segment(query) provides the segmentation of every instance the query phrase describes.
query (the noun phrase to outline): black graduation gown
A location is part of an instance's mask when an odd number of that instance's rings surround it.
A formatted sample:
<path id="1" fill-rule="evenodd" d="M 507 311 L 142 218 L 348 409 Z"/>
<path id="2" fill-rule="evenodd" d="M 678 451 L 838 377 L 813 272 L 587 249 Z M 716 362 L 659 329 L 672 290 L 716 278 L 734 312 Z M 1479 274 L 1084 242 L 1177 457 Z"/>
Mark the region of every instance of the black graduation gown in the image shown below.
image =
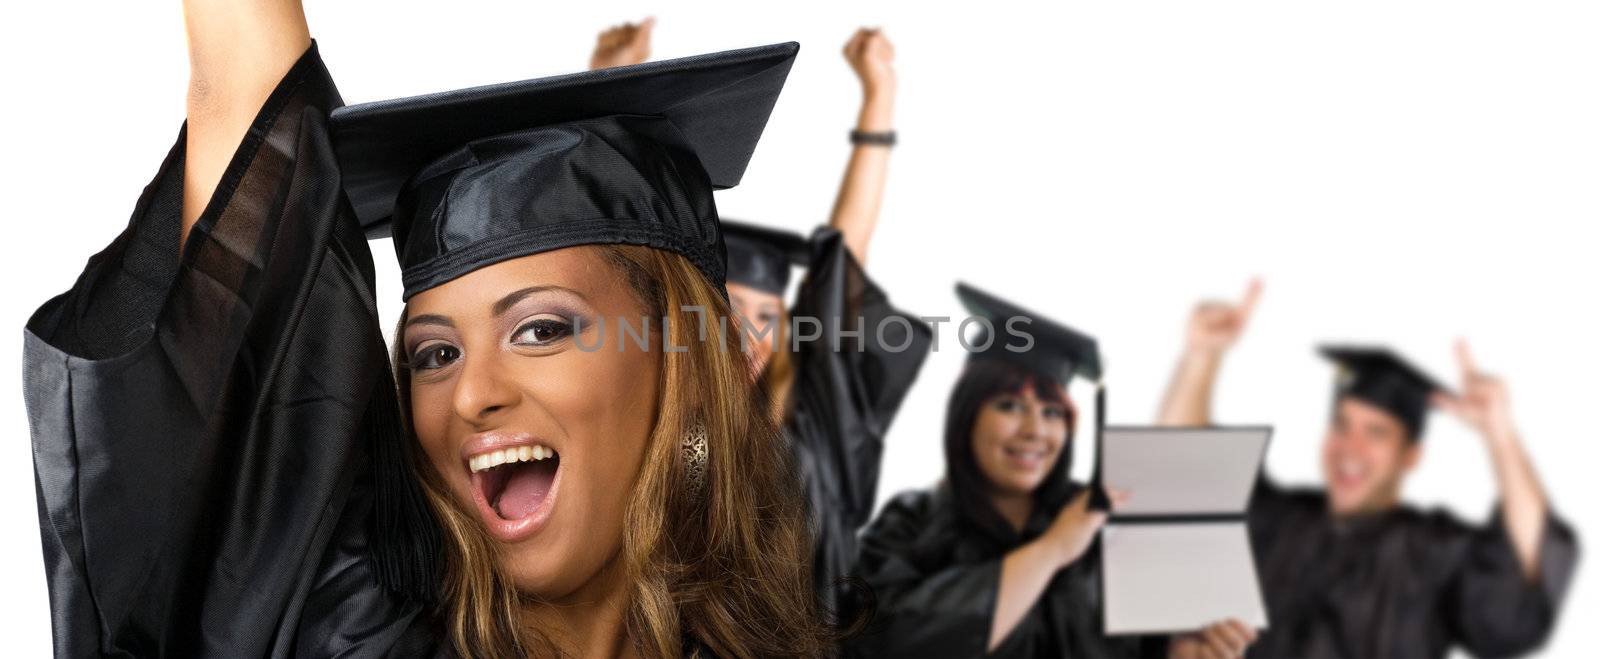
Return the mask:
<path id="1" fill-rule="evenodd" d="M 1249 512 L 1250 532 L 1268 612 L 1269 628 L 1251 649 L 1249 657 L 1348 658 L 1370 659 L 1443 657 L 1454 647 L 1478 656 L 1507 656 L 1528 652 L 1541 644 L 1548 634 L 1576 564 L 1578 543 L 1572 529 L 1553 515 L 1546 521 L 1537 582 L 1524 579 L 1498 512 L 1486 526 L 1473 527 L 1442 511 L 1422 511 L 1407 507 L 1351 520 L 1335 521 L 1329 516 L 1324 492 L 1313 490 L 1285 490 L 1265 481 L 1258 488 Z"/>
<path id="2" fill-rule="evenodd" d="M 837 612 L 839 599 L 850 591 L 842 581 L 855 561 L 857 532 L 872 516 L 885 434 L 931 348 L 932 330 L 919 319 L 894 308 L 885 294 L 866 274 L 847 249 L 839 232 L 823 227 L 811 239 L 812 256 L 790 318 L 816 318 L 822 327 L 800 326 L 807 336 L 820 331 L 822 339 L 801 343 L 795 355 L 795 380 L 783 429 L 792 446 L 806 492 L 811 528 L 814 535 L 813 576 L 822 607 Z"/>
<path id="3" fill-rule="evenodd" d="M 366 445 L 377 426 L 366 415 L 393 408 L 393 388 L 374 301 L 374 271 L 364 235 L 348 210 L 326 130 L 326 113 L 342 102 L 313 45 L 273 90 L 236 152 L 209 205 L 179 256 L 184 147 L 183 132 L 139 200 L 126 230 L 90 261 L 72 289 L 44 304 L 30 320 L 25 333 L 25 390 L 32 435 L 36 488 L 57 656 L 413 656 L 436 652 L 439 637 L 421 607 L 392 598 L 377 584 L 365 544 L 372 499 Z"/>
<path id="4" fill-rule="evenodd" d="M 848 653 L 860 657 L 984 657 L 997 598 L 1003 555 L 1046 531 L 1055 511 L 1036 511 L 1021 536 L 1001 541 L 959 520 L 950 489 L 942 486 L 935 489 L 904 492 L 888 503 L 862 534 L 858 571 L 876 595 L 876 615 L 865 633 L 846 642 Z M 1045 592 L 990 657 L 1127 657 L 1147 655 L 1159 641 L 1134 637 L 1108 638 L 1103 634 L 1098 541 L 1073 564 L 1057 572 Z"/>

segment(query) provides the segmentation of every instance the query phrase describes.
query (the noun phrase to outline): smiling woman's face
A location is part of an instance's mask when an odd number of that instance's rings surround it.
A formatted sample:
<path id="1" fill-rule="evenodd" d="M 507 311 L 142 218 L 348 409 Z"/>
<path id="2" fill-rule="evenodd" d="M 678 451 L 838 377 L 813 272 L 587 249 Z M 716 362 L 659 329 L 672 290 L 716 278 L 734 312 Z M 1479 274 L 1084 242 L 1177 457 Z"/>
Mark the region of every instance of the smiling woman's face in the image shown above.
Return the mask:
<path id="1" fill-rule="evenodd" d="M 1028 496 L 1043 483 L 1060 458 L 1069 435 L 1072 414 L 1068 403 L 1063 400 L 1042 399 L 1036 394 L 1034 386 L 1029 385 L 1014 393 L 1003 392 L 988 399 L 978 413 L 972 431 L 971 450 L 980 471 L 988 483 L 992 493 L 1004 496 Z"/>
<path id="2" fill-rule="evenodd" d="M 656 345 L 641 349 L 635 339 L 621 340 L 617 320 L 626 318 L 636 328 L 648 313 L 617 267 L 608 262 L 601 248 L 589 246 L 563 249 L 490 265 L 416 295 L 409 301 L 402 347 L 410 368 L 410 396 L 414 431 L 432 465 L 461 505 L 475 514 L 498 545 L 500 563 L 520 591 L 554 600 L 572 594 L 595 578 L 617 556 L 622 544 L 624 512 L 639 471 L 657 409 L 659 358 Z"/>

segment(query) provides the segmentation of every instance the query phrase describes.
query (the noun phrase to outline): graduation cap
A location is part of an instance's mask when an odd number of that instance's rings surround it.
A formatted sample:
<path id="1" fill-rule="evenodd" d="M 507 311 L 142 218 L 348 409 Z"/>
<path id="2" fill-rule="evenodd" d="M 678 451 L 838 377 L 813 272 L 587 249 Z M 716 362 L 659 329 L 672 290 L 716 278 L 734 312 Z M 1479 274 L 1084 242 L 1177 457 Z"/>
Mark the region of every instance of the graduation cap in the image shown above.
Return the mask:
<path id="1" fill-rule="evenodd" d="M 1319 347 L 1319 353 L 1337 364 L 1339 368 L 1335 386 L 1335 398 L 1351 397 L 1372 404 L 1395 416 L 1407 429 L 1409 438 L 1413 441 L 1421 440 L 1432 393 L 1446 389 L 1430 376 L 1390 350 L 1379 347 L 1325 345 Z"/>
<path id="2" fill-rule="evenodd" d="M 560 248 L 588 244 L 638 244 L 683 254 L 719 289 L 724 284 L 724 251 L 711 191 L 738 184 L 798 51 L 798 43 L 781 44 L 350 106 L 333 111 L 331 117 L 335 146 L 351 205 L 369 236 L 392 234 L 402 270 L 405 298 L 492 263 Z"/>
<path id="3" fill-rule="evenodd" d="M 965 283 L 956 283 L 956 294 L 971 315 L 989 320 L 989 327 L 979 323 L 980 332 L 968 343 L 969 360 L 1005 360 L 1033 371 L 1055 375 L 1064 386 L 1076 375 L 1098 382 L 1102 378 L 1103 366 L 1095 339 Z M 1021 335 L 1031 336 L 1031 345 L 1028 339 Z"/>
<path id="4" fill-rule="evenodd" d="M 737 283 L 781 296 L 787 290 L 792 266 L 806 263 L 809 257 L 809 243 L 802 235 L 789 231 L 724 219 L 723 226 L 727 257 L 726 278 L 729 283 Z"/>

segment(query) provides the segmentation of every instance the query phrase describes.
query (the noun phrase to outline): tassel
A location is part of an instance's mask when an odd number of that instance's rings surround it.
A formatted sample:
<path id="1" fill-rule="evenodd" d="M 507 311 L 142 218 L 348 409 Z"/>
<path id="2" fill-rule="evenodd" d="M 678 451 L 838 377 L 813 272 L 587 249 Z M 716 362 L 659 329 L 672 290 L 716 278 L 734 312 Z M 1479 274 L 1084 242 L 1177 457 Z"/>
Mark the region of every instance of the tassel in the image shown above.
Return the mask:
<path id="1" fill-rule="evenodd" d="M 1109 497 L 1105 491 L 1102 479 L 1102 468 L 1104 461 L 1104 431 L 1106 423 L 1106 387 L 1101 383 L 1096 385 L 1095 398 L 1095 425 L 1094 438 L 1096 449 L 1096 463 L 1090 485 L 1089 509 L 1100 511 L 1110 511 L 1111 505 Z"/>
<path id="2" fill-rule="evenodd" d="M 374 506 L 370 527 L 371 545 L 380 584 L 401 597 L 425 603 L 437 602 L 442 576 L 442 534 L 439 522 L 412 467 L 417 449 L 403 424 L 392 376 L 386 372 L 375 386 L 374 399 L 368 409 L 369 451 L 373 464 Z"/>

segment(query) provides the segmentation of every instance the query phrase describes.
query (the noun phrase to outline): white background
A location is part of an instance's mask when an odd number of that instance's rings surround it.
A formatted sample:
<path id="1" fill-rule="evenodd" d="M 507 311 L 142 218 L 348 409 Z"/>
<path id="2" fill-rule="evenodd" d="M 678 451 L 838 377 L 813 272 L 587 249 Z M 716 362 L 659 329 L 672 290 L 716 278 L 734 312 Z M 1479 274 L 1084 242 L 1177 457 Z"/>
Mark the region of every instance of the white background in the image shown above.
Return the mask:
<path id="1" fill-rule="evenodd" d="M 804 230 L 826 218 L 845 158 L 859 90 L 838 50 L 857 24 L 883 24 L 898 48 L 900 144 L 869 269 L 903 307 L 926 315 L 958 315 L 951 282 L 968 278 L 1100 337 L 1109 365 L 1113 422 L 1150 420 L 1179 343 L 1187 309 L 1202 296 L 1237 296 L 1251 275 L 1263 275 L 1267 290 L 1255 322 L 1223 373 L 1216 407 L 1220 422 L 1277 424 L 1268 468 L 1284 481 L 1313 481 L 1331 374 L 1311 349 L 1324 338 L 1387 342 L 1454 382 L 1451 340 L 1469 336 L 1484 365 L 1510 380 L 1518 420 L 1555 503 L 1592 542 L 1600 526 L 1594 506 L 1596 366 L 1600 366 L 1595 222 L 1600 205 L 1600 5 L 1574 2 L 1230 2 L 873 4 L 832 2 L 577 6 L 585 3 L 316 2 L 308 9 L 313 30 L 348 102 L 355 102 L 577 70 L 600 27 L 650 13 L 659 16 L 655 55 L 667 57 L 787 40 L 801 41 L 802 53 L 743 185 L 720 197 L 722 213 Z M 0 635 L 9 655 L 47 655 L 49 624 L 20 379 L 21 328 L 32 308 L 69 286 L 86 258 L 115 236 L 182 121 L 186 63 L 179 4 L 163 3 L 31 3 L 10 5 L 0 41 L 5 69 L 3 175 L 8 235 L 0 244 L 10 349 L 0 351 L 0 405 L 5 441 L 0 448 Z M 940 477 L 943 402 L 963 356 L 956 344 L 932 356 L 891 433 L 879 498 Z M 1455 421 L 1435 416 L 1424 463 L 1407 485 L 1407 498 L 1481 520 L 1496 496 L 1482 442 Z M 1582 625 L 1600 612 L 1587 564 L 1547 654 L 1589 654 Z M 376 244 L 386 314 L 397 311 L 398 282 L 387 242 Z"/>

